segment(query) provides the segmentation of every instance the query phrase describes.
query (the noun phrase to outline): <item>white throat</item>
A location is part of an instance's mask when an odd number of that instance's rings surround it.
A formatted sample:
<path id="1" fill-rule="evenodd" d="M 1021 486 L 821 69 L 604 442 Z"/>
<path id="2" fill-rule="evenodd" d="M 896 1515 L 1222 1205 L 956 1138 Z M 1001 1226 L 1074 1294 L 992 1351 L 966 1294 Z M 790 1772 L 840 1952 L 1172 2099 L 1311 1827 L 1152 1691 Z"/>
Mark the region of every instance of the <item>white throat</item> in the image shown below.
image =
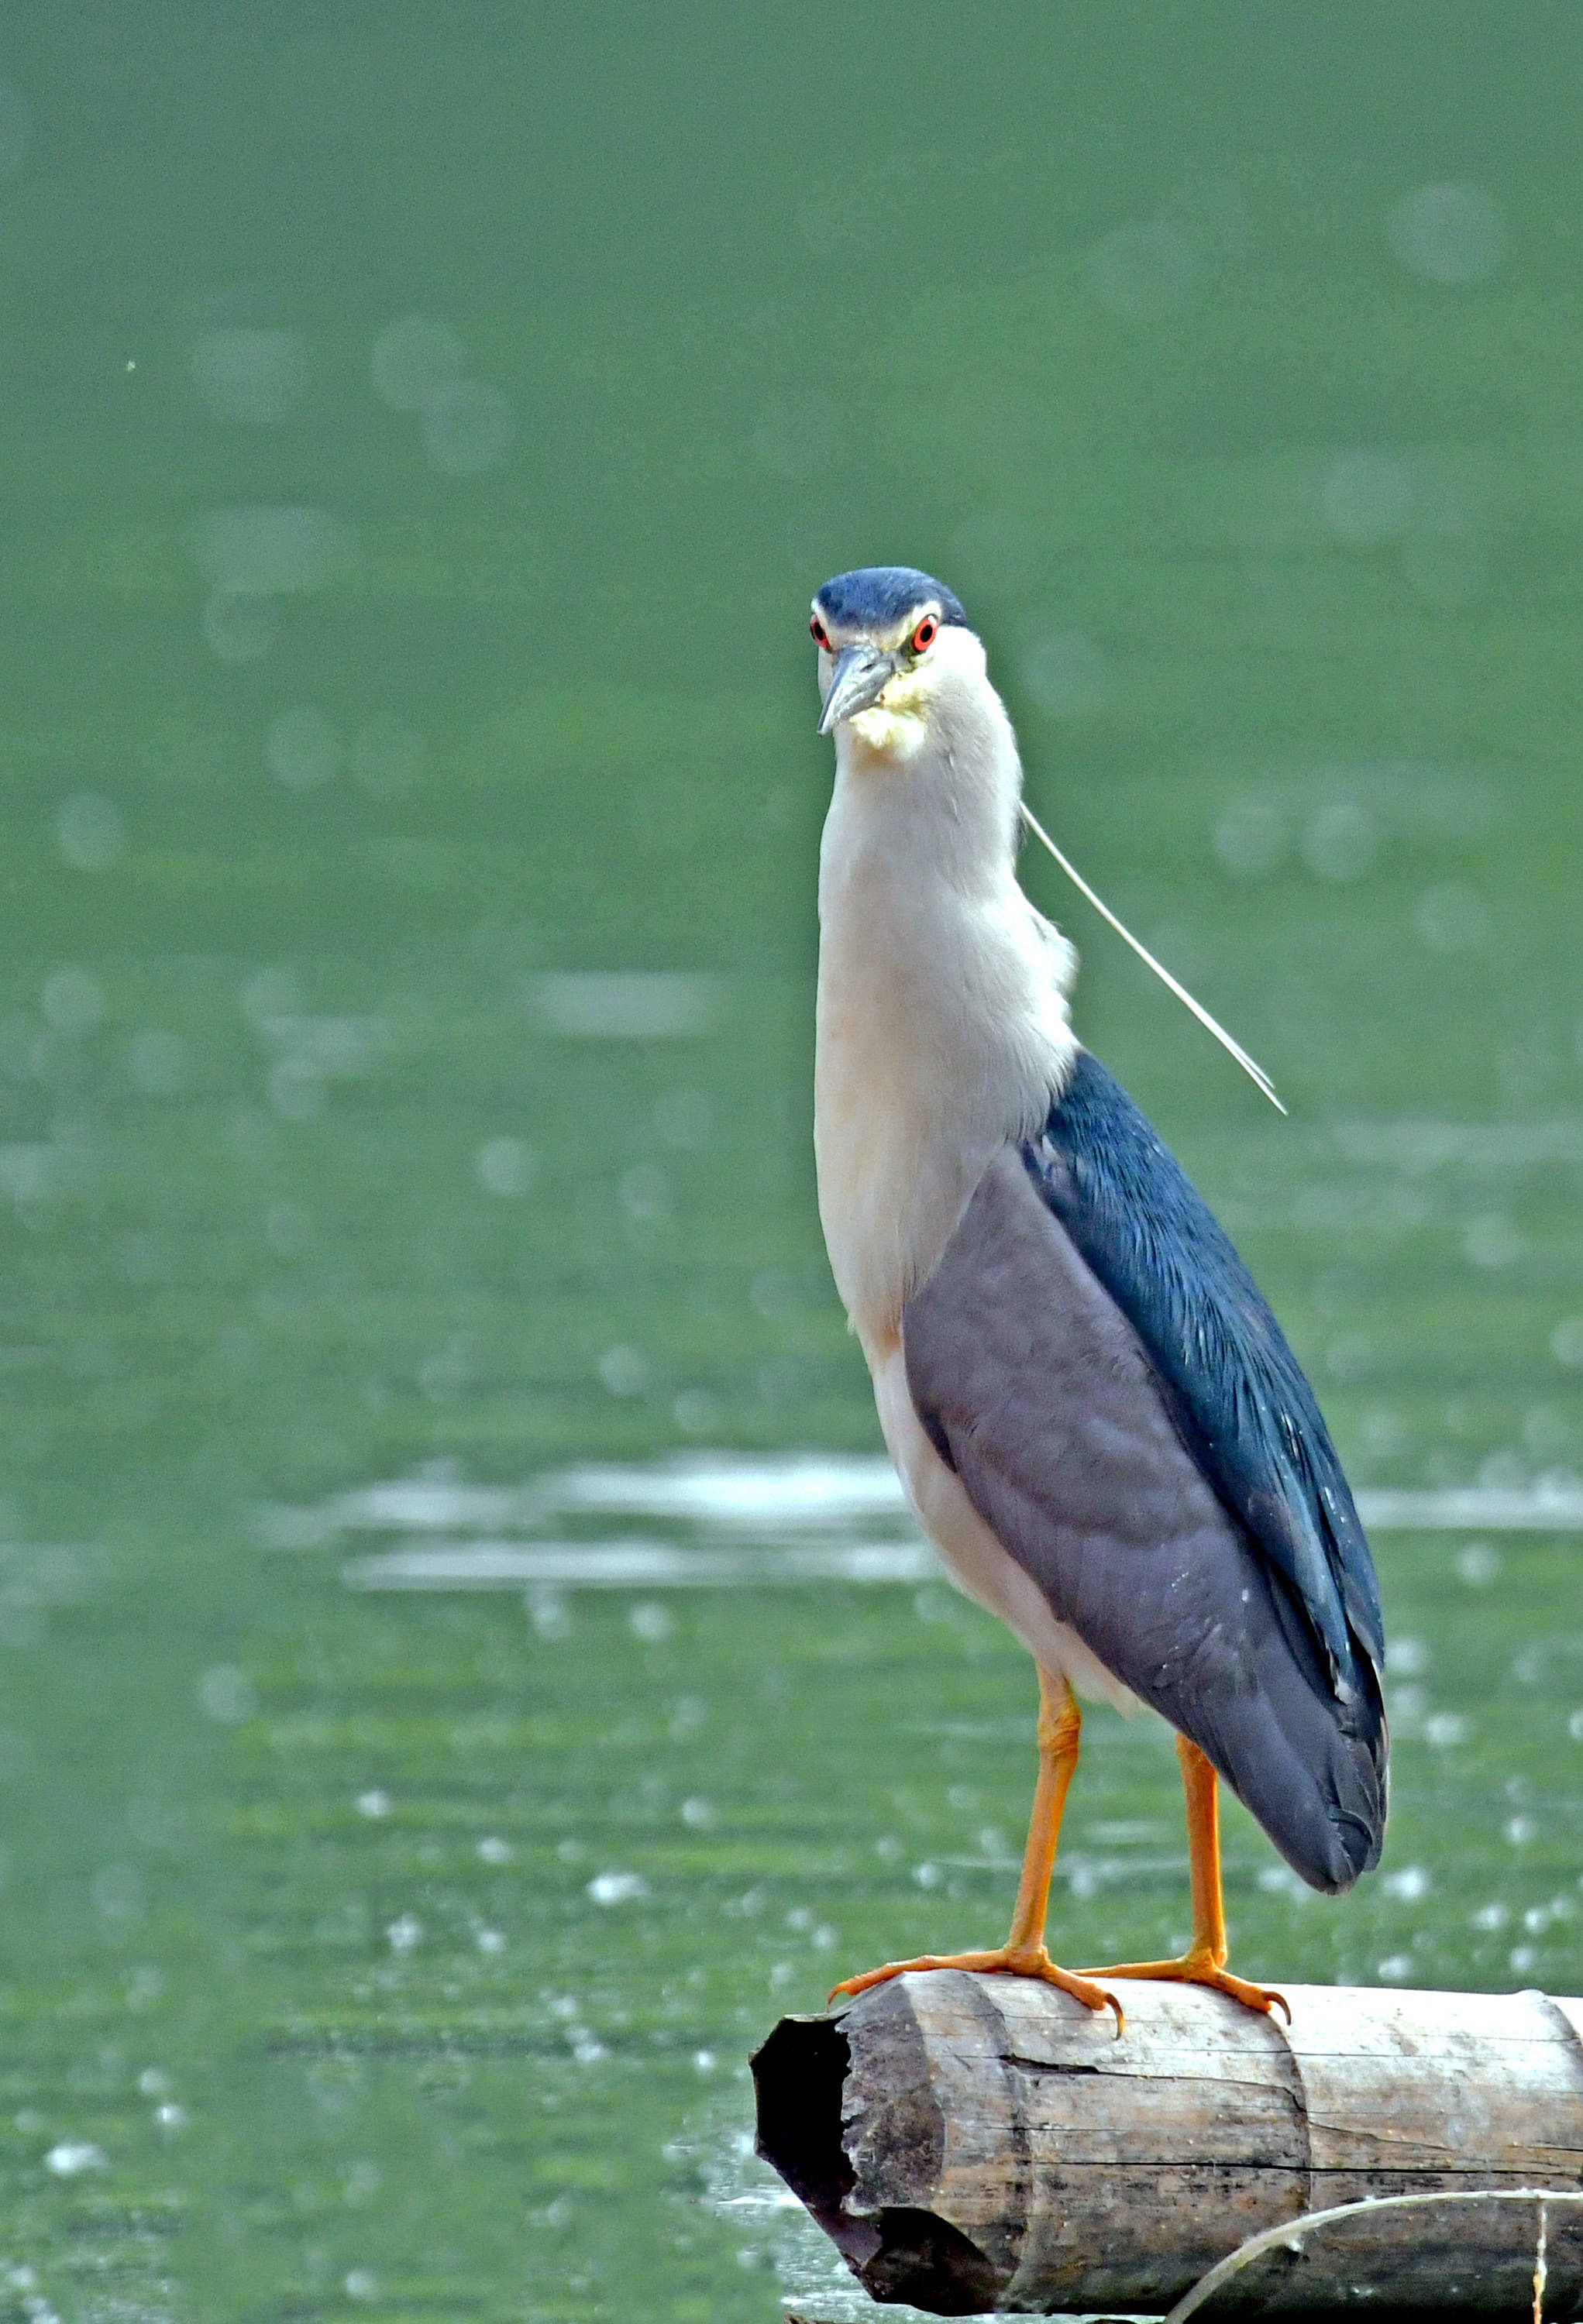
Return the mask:
<path id="1" fill-rule="evenodd" d="M 821 844 L 814 1139 L 821 1217 L 837 1286 L 873 1365 L 896 1345 L 903 1303 L 933 1271 L 991 1155 L 1039 1125 L 1068 1078 L 1077 1047 L 1066 1005 L 1077 963 L 1071 945 L 1029 903 L 1014 878 L 1014 839 L 1022 770 L 1010 723 L 986 676 L 977 642 L 960 630 L 925 717 L 873 711 L 837 728 L 837 779 Z"/>

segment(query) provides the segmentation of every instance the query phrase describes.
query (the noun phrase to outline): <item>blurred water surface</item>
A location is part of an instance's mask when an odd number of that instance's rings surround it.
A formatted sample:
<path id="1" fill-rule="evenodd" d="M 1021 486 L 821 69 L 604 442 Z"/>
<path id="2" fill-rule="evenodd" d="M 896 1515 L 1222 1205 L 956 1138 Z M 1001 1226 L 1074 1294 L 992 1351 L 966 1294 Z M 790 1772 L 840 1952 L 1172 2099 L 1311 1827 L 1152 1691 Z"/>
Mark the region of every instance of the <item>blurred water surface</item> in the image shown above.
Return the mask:
<path id="1" fill-rule="evenodd" d="M 549 2324 L 774 2318 L 784 2282 L 819 2316 L 856 2310 L 743 2157 L 745 2054 L 775 2015 L 887 1951 L 992 1939 L 1005 1921 L 1032 1776 L 1032 1676 L 1016 1646 L 935 1580 L 885 1502 L 868 1390 L 823 1268 L 808 1156 L 814 862 L 829 754 L 817 741 L 804 607 L 829 572 L 882 558 L 923 563 L 962 592 L 1023 733 L 1033 802 L 1108 899 L 1271 1068 L 1292 1111 L 1282 1124 L 1037 860 L 1026 879 L 1086 951 L 1078 1023 L 1193 1168 L 1280 1307 L 1362 1485 L 1564 1496 L 1583 1467 L 1583 1019 L 1576 770 L 1583 588 L 1582 24 L 1558 5 L 850 7 L 834 20 L 727 11 L 146 3 L 15 12 L 0 42 L 0 1376 L 1 2314 L 34 2319 L 470 2318 Z M 1235 1810 L 1227 1842 L 1236 1959 L 1255 1975 L 1583 1989 L 1583 1606 L 1573 1534 L 1381 1533 L 1399 1749 L 1384 1869 L 1346 1903 L 1310 1898 Z M 1053 1939 L 1069 1960 L 1159 1948 L 1186 1923 L 1184 1843 L 1167 1738 L 1097 1713 L 1074 1798 Z M 813 1453 L 847 1480 L 821 1518 L 803 1484 L 710 1505 L 697 1479 Z M 579 1560 L 616 1541 L 625 1585 L 580 1587 Z"/>

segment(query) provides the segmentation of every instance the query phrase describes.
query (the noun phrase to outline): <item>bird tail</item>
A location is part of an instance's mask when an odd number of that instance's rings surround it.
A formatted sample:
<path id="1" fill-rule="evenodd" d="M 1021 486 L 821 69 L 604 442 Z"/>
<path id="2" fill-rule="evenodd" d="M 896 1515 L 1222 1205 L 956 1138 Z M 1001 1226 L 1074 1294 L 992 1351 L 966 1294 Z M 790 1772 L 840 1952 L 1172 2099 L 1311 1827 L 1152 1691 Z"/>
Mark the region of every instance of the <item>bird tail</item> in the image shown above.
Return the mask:
<path id="1" fill-rule="evenodd" d="M 1310 1886 L 1326 1894 L 1343 1893 L 1380 1861 L 1389 1803 L 1389 1733 L 1378 1671 L 1370 1654 L 1356 1641 L 1353 1665 L 1342 1690 L 1319 1670 L 1309 1631 L 1277 1576 L 1270 1575 L 1285 1651 L 1262 1655 L 1253 1698 L 1241 1697 L 1235 1720 L 1222 1720 L 1208 1705 L 1211 1735 L 1194 1737 L 1282 1856 Z"/>

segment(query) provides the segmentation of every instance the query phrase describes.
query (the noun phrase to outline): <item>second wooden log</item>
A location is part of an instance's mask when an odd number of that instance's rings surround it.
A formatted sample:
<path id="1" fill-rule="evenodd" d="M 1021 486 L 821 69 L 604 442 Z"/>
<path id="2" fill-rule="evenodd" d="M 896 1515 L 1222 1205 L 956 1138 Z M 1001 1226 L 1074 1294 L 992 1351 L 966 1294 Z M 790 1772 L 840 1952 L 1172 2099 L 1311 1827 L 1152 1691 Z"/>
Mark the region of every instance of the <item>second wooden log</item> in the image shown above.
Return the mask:
<path id="1" fill-rule="evenodd" d="M 1118 2310 L 1162 2314 L 1247 2237 L 1347 2202 L 1402 2193 L 1583 2187 L 1583 2003 L 1530 1992 L 1507 1997 L 1292 1987 L 1291 2030 L 1207 1991 L 1157 1983 L 1127 1986 L 1125 2035 L 1049 1985 L 943 1970 L 873 1988 L 840 2016 L 782 2020 L 754 2060 L 760 2148 L 828 2232 L 871 2294 L 944 2313 Z M 1200 2312 L 1217 2315 L 1364 2310 L 1377 2317 L 1457 2312 L 1532 2318 L 1535 2218 L 1525 2205 L 1486 2203 L 1433 2214 L 1410 2209 L 1275 2248 Z M 1569 2206 L 1548 2221 L 1546 2315 L 1569 2318 L 1583 2302 L 1583 2217 Z"/>

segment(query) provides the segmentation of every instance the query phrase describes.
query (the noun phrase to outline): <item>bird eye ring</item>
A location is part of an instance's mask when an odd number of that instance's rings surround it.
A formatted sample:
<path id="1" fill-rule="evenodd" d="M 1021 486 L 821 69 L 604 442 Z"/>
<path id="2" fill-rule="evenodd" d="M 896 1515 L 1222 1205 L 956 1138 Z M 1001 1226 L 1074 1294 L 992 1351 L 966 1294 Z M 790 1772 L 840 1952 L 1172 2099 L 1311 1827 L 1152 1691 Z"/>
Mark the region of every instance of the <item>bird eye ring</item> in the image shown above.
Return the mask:
<path id="1" fill-rule="evenodd" d="M 830 650 L 828 634 L 819 618 L 816 614 L 810 621 L 810 633 L 817 645 L 827 651 Z"/>
<path id="2" fill-rule="evenodd" d="M 931 645 L 938 632 L 940 625 L 936 618 L 930 614 L 920 622 L 912 638 L 912 649 L 914 653 L 921 654 Z"/>

